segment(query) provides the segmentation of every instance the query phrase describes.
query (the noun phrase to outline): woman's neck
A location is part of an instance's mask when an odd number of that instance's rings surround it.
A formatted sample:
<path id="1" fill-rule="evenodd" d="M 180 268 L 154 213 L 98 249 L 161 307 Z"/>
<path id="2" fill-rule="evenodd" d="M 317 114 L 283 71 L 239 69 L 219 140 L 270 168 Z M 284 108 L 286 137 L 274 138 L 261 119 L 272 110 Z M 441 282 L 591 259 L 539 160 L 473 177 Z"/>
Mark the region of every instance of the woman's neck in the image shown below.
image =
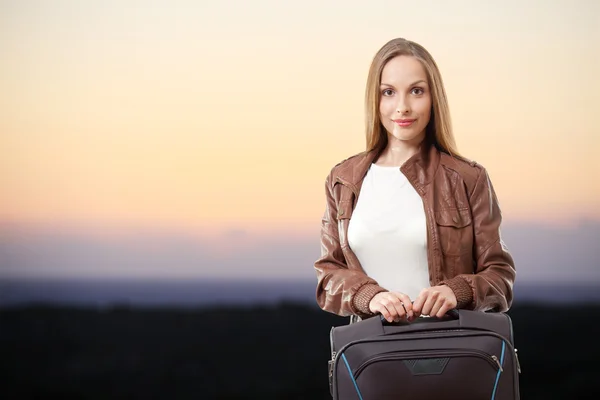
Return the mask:
<path id="1" fill-rule="evenodd" d="M 422 143 L 415 144 L 417 145 L 406 143 L 394 143 L 388 142 L 385 148 L 377 159 L 376 164 L 382 166 L 402 166 L 406 161 L 419 152 Z"/>

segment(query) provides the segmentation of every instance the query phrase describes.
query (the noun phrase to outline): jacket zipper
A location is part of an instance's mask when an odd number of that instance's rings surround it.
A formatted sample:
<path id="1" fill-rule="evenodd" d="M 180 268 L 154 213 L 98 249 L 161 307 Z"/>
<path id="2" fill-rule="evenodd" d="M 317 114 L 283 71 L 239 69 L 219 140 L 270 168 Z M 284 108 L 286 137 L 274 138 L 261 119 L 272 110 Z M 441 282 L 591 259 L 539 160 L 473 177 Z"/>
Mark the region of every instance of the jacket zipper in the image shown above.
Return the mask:
<path id="1" fill-rule="evenodd" d="M 364 369 L 371 364 L 381 361 L 396 360 L 401 360 L 419 358 L 437 358 L 445 356 L 452 357 L 467 357 L 474 356 L 485 360 L 497 371 L 499 370 L 503 372 L 503 369 L 497 356 L 495 355 L 490 355 L 484 352 L 473 349 L 445 350 L 442 349 L 438 350 L 431 350 L 413 351 L 401 352 L 377 356 L 369 359 L 364 362 L 359 366 L 354 374 L 356 379 Z"/>

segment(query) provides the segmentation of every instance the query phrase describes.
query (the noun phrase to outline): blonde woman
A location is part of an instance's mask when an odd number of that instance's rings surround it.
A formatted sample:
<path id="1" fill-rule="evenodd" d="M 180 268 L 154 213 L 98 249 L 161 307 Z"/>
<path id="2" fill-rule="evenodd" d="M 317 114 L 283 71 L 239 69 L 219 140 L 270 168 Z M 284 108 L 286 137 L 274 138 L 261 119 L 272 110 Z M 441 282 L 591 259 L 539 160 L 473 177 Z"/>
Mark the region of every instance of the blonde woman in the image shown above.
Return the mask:
<path id="1" fill-rule="evenodd" d="M 512 257 L 500 237 L 501 212 L 491 181 L 484 167 L 459 155 L 452 132 L 448 104 L 440 72 L 432 56 L 420 44 L 400 38 L 389 41 L 376 54 L 371 64 L 366 87 L 366 150 L 337 164 L 326 178 L 326 206 L 321 229 L 321 256 L 314 264 L 318 279 L 316 294 L 317 302 L 322 309 L 339 315 L 366 318 L 380 313 L 390 322 L 426 315 L 442 317 L 450 308 L 507 311 L 511 306 L 516 273 Z"/>

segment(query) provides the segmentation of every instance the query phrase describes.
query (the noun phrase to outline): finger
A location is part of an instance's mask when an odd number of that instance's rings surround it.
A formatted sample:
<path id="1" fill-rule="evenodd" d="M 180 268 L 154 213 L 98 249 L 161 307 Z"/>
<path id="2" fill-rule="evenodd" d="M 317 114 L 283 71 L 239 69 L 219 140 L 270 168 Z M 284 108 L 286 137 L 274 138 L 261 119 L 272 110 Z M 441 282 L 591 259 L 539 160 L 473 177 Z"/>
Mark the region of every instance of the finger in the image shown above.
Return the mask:
<path id="1" fill-rule="evenodd" d="M 385 305 L 381 302 L 377 302 L 374 307 L 388 322 L 393 322 L 394 318 L 389 311 Z"/>
<path id="2" fill-rule="evenodd" d="M 393 301 L 393 304 L 397 312 L 398 316 L 398 320 L 403 318 L 409 319 L 410 315 L 412 315 L 412 304 L 409 297 L 403 293 L 397 292 L 390 292 L 390 295 Z"/>
<path id="3" fill-rule="evenodd" d="M 411 300 L 409 296 L 403 293 L 398 293 L 398 296 L 400 300 L 404 306 L 404 311 L 407 317 L 408 318 L 412 318 L 414 314 L 413 309 L 413 305 Z"/>
<path id="4" fill-rule="evenodd" d="M 448 295 L 443 296 L 439 296 L 444 300 L 439 310 L 438 310 L 436 316 L 441 317 L 447 313 L 450 310 L 456 307 L 456 304 L 455 297 L 452 292 L 449 297 Z"/>
<path id="5" fill-rule="evenodd" d="M 422 314 L 431 316 L 431 311 L 437 299 L 438 295 L 438 293 L 434 291 L 428 289 L 427 293 L 427 297 L 421 311 Z"/>
<path id="6" fill-rule="evenodd" d="M 406 304 L 403 300 L 401 296 L 403 294 L 396 292 L 391 292 L 390 295 L 390 299 L 391 303 L 390 306 L 393 306 L 397 316 L 397 320 L 399 321 L 401 319 L 406 318 L 407 314 L 406 308 Z"/>
<path id="7" fill-rule="evenodd" d="M 376 309 L 376 305 L 379 304 L 382 299 L 386 294 L 385 292 L 381 292 L 377 294 L 371 299 L 371 300 L 369 304 L 369 310 L 374 313 L 376 313 L 379 311 Z"/>
<path id="8" fill-rule="evenodd" d="M 398 320 L 404 315 L 404 310 L 401 304 L 399 299 L 394 295 L 390 293 L 382 302 L 385 306 L 390 314 L 390 315 L 394 321 Z"/>
<path id="9" fill-rule="evenodd" d="M 427 290 L 423 289 L 412 304 L 412 308 L 413 312 L 417 317 L 422 313 L 422 309 L 425 301 L 427 297 Z"/>
<path id="10" fill-rule="evenodd" d="M 397 301 L 393 303 L 397 314 L 395 321 L 398 322 L 403 319 L 407 319 L 407 314 L 406 310 L 405 305 L 402 301 Z"/>
<path id="11" fill-rule="evenodd" d="M 441 310 L 445 303 L 445 298 L 442 296 L 438 296 L 438 297 L 432 307 L 430 312 L 430 316 L 435 316 L 440 317 L 444 315 L 446 313 L 441 313 L 441 316 L 440 314 L 440 310 Z"/>
<path id="12" fill-rule="evenodd" d="M 394 322 L 394 321 L 397 317 L 396 309 L 395 309 L 387 295 L 381 299 L 380 303 L 379 303 L 383 312 L 382 314 L 388 322 Z"/>
<path id="13" fill-rule="evenodd" d="M 443 292 L 442 292 L 436 288 L 433 288 L 430 290 L 434 298 L 429 314 L 431 316 L 437 316 L 440 309 L 444 304 L 447 299 Z"/>
<path id="14" fill-rule="evenodd" d="M 440 308 L 436 311 L 436 315 L 438 318 L 442 318 L 451 308 L 453 308 L 451 303 L 447 300 L 442 303 Z"/>

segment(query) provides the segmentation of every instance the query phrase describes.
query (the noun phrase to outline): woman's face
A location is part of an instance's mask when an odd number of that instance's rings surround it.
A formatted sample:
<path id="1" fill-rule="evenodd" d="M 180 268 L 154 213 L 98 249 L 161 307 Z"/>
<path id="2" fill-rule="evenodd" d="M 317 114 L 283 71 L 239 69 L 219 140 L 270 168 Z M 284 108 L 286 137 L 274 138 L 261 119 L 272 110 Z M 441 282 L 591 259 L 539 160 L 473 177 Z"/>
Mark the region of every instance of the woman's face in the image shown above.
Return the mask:
<path id="1" fill-rule="evenodd" d="M 432 100 L 426 72 L 421 63 L 413 57 L 401 55 L 393 58 L 383 67 L 380 89 L 380 115 L 381 121 L 388 133 L 389 145 L 402 143 L 418 145 L 425 137 L 425 129 L 430 119 Z"/>

